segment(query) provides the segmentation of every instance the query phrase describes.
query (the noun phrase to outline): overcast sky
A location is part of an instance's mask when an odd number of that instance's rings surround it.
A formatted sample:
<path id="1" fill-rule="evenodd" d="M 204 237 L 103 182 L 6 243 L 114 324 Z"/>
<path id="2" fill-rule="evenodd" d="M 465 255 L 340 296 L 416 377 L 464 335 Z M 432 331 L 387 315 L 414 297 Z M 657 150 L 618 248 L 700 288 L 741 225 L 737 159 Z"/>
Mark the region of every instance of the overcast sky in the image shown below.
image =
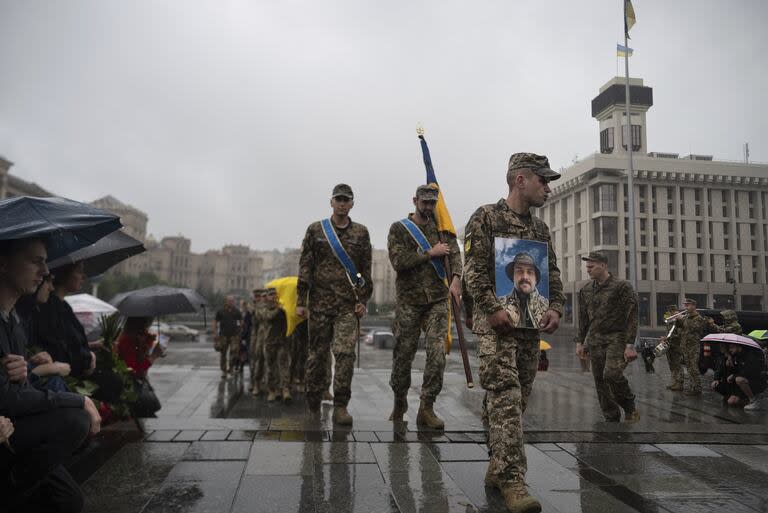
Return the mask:
<path id="1" fill-rule="evenodd" d="M 591 118 L 590 103 L 601 85 L 623 70 L 614 54 L 622 35 L 621 0 L 368 1 L 144 0 L 0 0 L 0 154 L 15 164 L 11 172 L 57 194 L 88 202 L 109 193 L 149 214 L 149 232 L 157 236 L 182 234 L 191 238 L 195 252 L 239 242 L 263 249 L 299 246 L 307 223 L 328 216 L 330 189 L 338 182 L 350 183 L 357 198 L 352 218 L 369 226 L 375 247 L 385 247 L 389 224 L 410 211 L 412 194 L 425 175 L 414 127 L 424 124 L 438 176 L 456 225 L 463 225 L 474 208 L 504 196 L 506 163 L 511 152 L 531 151 L 548 155 L 555 170 L 599 149 L 598 123 Z M 654 90 L 654 105 L 647 116 L 649 151 L 713 154 L 716 158 L 742 160 L 743 142 L 750 141 L 751 160 L 768 162 L 768 29 L 768 3 L 763 0 L 634 0 L 637 22 L 632 32 L 631 76 L 643 78 Z"/>

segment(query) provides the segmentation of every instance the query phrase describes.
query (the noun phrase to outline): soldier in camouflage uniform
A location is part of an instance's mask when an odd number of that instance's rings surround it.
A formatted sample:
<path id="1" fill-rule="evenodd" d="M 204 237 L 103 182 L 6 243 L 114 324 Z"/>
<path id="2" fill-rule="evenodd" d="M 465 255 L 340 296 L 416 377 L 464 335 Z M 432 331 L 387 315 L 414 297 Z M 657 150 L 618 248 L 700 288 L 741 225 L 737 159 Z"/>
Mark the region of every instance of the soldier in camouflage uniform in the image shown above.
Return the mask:
<path id="1" fill-rule="evenodd" d="M 674 346 L 679 347 L 683 362 L 688 371 L 690 382 L 690 387 L 685 393 L 686 395 L 695 396 L 702 395 L 699 364 L 700 350 L 700 341 L 709 330 L 709 322 L 696 310 L 697 302 L 692 299 L 685 299 L 682 304 L 688 314 L 674 322 L 675 330 L 669 338 L 670 349 Z M 675 365 L 670 360 L 670 369 L 672 373 L 672 384 L 666 388 L 675 391 L 682 391 L 684 387 L 682 368 Z M 661 340 L 668 340 L 665 335 Z"/>
<path id="2" fill-rule="evenodd" d="M 353 420 L 347 409 L 350 398 L 359 320 L 366 312 L 365 305 L 373 292 L 371 274 L 372 249 L 367 228 L 349 219 L 349 211 L 354 205 L 352 188 L 345 184 L 339 184 L 333 189 L 331 201 L 333 212 L 330 220 L 341 244 L 356 267 L 359 277 L 349 277 L 345 268 L 337 258 L 324 233 L 320 222 L 313 223 L 308 228 L 302 244 L 298 280 L 297 315 L 309 319 L 309 341 L 306 379 L 308 408 L 313 415 L 319 413 L 323 393 L 329 386 L 328 361 L 332 352 L 335 359 L 333 420 L 340 425 L 351 425 Z"/>
<path id="3" fill-rule="evenodd" d="M 584 358 L 584 345 L 588 347 L 592 370 L 599 402 L 605 419 L 610 422 L 619 422 L 621 418 L 621 407 L 624 411 L 626 423 L 636 423 L 639 419 L 639 413 L 635 407 L 635 398 L 623 373 L 628 363 L 636 359 L 637 355 L 634 346 L 638 324 L 638 312 L 637 297 L 630 283 L 616 278 L 608 271 L 608 257 L 602 252 L 596 251 L 581 259 L 586 262 L 586 270 L 592 281 L 586 284 L 579 292 L 578 299 L 579 311 L 576 341 L 576 353 L 579 358 Z"/>
<path id="4" fill-rule="evenodd" d="M 392 224 L 388 235 L 388 248 L 390 261 L 396 273 L 396 308 L 393 326 L 395 341 L 390 385 L 394 393 L 394 407 L 389 420 L 400 421 L 407 410 L 407 393 L 411 383 L 411 368 L 422 329 L 425 335 L 426 360 L 421 392 L 421 401 L 417 416 L 417 425 L 423 425 L 433 429 L 444 429 L 444 422 L 434 413 L 433 404 L 442 387 L 445 364 L 445 354 L 444 343 L 448 332 L 449 292 L 448 278 L 452 279 L 450 289 L 456 297 L 460 296 L 461 280 L 461 258 L 456 238 L 450 235 L 447 242 L 441 241 L 434 218 L 434 211 L 438 198 L 438 190 L 435 186 L 423 185 L 418 188 L 414 198 L 415 212 L 408 217 L 419 229 L 431 247 L 426 251 L 420 246 L 405 226 L 399 221 Z M 446 256 L 450 262 L 451 276 L 441 278 L 433 264 L 434 259 L 443 260 Z"/>
<path id="5" fill-rule="evenodd" d="M 540 512 L 541 504 L 527 493 L 524 479 L 527 467 L 523 446 L 522 418 L 538 367 L 539 359 L 539 332 L 552 333 L 557 329 L 565 300 L 549 229 L 546 223 L 531 214 L 530 207 L 542 207 L 551 191 L 548 182 L 561 176 L 550 168 L 546 157 L 528 153 L 516 153 L 511 156 L 507 173 L 508 197 L 493 204 L 482 206 L 472 216 L 466 228 L 464 278 L 473 302 L 473 331 L 479 336 L 480 382 L 485 390 L 491 456 L 485 484 L 499 488 L 510 512 Z M 549 309 L 545 312 L 537 330 L 516 328 L 495 291 L 495 237 L 526 239 L 548 243 Z"/>
<path id="6" fill-rule="evenodd" d="M 267 327 L 264 345 L 264 349 L 266 368 L 266 380 L 268 388 L 267 401 L 271 402 L 276 400 L 282 392 L 282 397 L 285 402 L 290 402 L 292 398 L 290 391 L 290 349 L 286 338 L 287 320 L 285 312 L 279 303 L 276 289 L 269 287 L 264 305 L 257 313 L 258 321 Z"/>
<path id="7" fill-rule="evenodd" d="M 265 330 L 266 324 L 260 320 L 262 311 L 265 307 L 266 293 L 265 289 L 256 289 L 254 292 L 254 299 L 252 317 L 250 344 L 250 366 L 251 392 L 253 396 L 260 396 L 262 389 L 262 385 L 265 373 L 265 350 L 264 346 L 265 338 Z"/>
<path id="8" fill-rule="evenodd" d="M 723 310 L 720 314 L 724 322 L 723 325 L 717 325 L 713 318 L 706 318 L 710 326 L 710 331 L 718 333 L 730 333 L 740 335 L 744 333 L 738 319 L 737 313 L 733 310 Z"/>

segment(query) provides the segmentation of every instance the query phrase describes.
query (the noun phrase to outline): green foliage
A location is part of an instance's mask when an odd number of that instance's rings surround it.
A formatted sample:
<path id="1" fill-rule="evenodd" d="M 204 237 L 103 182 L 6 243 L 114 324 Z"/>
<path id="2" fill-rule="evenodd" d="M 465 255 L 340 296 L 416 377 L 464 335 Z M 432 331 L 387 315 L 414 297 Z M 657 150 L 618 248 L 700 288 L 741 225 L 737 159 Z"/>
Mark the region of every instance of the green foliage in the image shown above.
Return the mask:
<path id="1" fill-rule="evenodd" d="M 105 347 L 110 348 L 119 336 L 122 330 L 124 322 L 123 318 L 119 312 L 116 312 L 108 316 L 102 315 L 99 319 L 99 325 L 101 329 L 101 332 Z"/>
<path id="2" fill-rule="evenodd" d="M 108 301 L 118 294 L 155 285 L 168 285 L 160 280 L 154 273 L 148 272 L 143 272 L 137 276 L 121 275 L 123 274 L 115 275 L 107 274 L 99 280 L 98 297 L 103 300 Z"/>

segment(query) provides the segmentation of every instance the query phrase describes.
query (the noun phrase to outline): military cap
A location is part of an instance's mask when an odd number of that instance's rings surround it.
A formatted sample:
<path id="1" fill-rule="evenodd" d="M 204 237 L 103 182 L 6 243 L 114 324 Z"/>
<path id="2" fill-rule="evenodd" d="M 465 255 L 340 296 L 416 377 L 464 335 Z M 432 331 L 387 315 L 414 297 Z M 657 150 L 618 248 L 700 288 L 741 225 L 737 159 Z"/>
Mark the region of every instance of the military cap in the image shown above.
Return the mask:
<path id="1" fill-rule="evenodd" d="M 354 199 L 352 188 L 348 185 L 343 183 L 336 185 L 333 189 L 332 194 L 332 198 L 334 198 L 342 196 L 350 199 Z"/>
<path id="2" fill-rule="evenodd" d="M 277 294 L 277 289 L 273 287 L 270 287 L 265 289 L 265 294 L 269 295 L 276 294 Z"/>
<path id="3" fill-rule="evenodd" d="M 738 321 L 738 316 L 737 314 L 734 310 L 729 309 L 721 311 L 721 315 L 724 320 L 732 322 L 734 321 Z"/>
<path id="4" fill-rule="evenodd" d="M 439 189 L 433 184 L 419 186 L 416 191 L 416 198 L 427 201 L 438 201 Z"/>
<path id="5" fill-rule="evenodd" d="M 548 180 L 557 180 L 561 175 L 550 168 L 550 165 L 547 156 L 539 155 L 532 153 L 516 153 L 510 156 L 508 171 L 518 169 L 527 168 L 537 175 Z"/>
<path id="6" fill-rule="evenodd" d="M 262 290 L 257 288 L 258 289 L 253 289 L 252 293 L 254 294 L 252 295 L 260 295 Z"/>
<path id="7" fill-rule="evenodd" d="M 540 271 L 534 259 L 530 254 L 525 252 L 517 253 L 512 262 L 506 265 L 505 271 L 509 279 L 514 282 L 514 269 L 515 265 L 520 264 L 529 265 L 533 267 L 535 271 L 537 283 L 540 281 L 541 275 Z"/>
<path id="8" fill-rule="evenodd" d="M 608 257 L 604 252 L 600 251 L 592 251 L 585 257 L 581 257 L 581 260 L 586 261 L 591 261 L 595 262 L 608 263 Z"/>
<path id="9" fill-rule="evenodd" d="M 684 305 L 688 304 L 692 304 L 695 306 L 697 305 L 697 301 L 691 298 L 685 298 L 682 303 Z"/>

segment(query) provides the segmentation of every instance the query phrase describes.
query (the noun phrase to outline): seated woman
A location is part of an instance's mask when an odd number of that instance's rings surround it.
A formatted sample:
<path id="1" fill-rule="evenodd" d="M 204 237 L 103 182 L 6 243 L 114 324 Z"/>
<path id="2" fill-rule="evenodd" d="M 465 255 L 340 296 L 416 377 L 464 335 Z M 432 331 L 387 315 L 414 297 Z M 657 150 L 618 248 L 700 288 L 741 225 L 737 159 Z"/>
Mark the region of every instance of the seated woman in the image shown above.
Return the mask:
<path id="1" fill-rule="evenodd" d="M 156 342 L 156 336 L 147 331 L 152 322 L 152 317 L 129 317 L 126 321 L 121 335 L 117 341 L 117 354 L 131 370 L 135 383 L 135 387 L 138 397 L 137 403 L 132 408 L 134 417 L 152 417 L 161 407 L 152 387 L 147 379 L 147 373 L 149 369 L 156 360 L 164 355 L 162 350 Z"/>
<path id="2" fill-rule="evenodd" d="M 31 320 L 34 313 L 39 311 L 39 305 L 46 304 L 53 290 L 52 275 L 48 273 L 34 294 L 22 296 L 17 303 L 16 311 L 25 325 L 30 346 L 27 352 L 28 369 L 30 383 L 37 388 L 42 390 L 46 389 L 54 391 L 69 391 L 63 378 L 70 374 L 71 368 L 68 363 L 54 361 L 48 352 L 36 350 L 36 326 Z"/>
<path id="3" fill-rule="evenodd" d="M 36 338 L 35 343 L 42 349 L 48 352 L 54 361 L 68 363 L 71 368 L 71 375 L 79 379 L 86 379 L 94 372 L 96 364 L 96 356 L 90 349 L 84 329 L 64 297 L 79 291 L 85 279 L 82 262 L 58 268 L 53 279 L 53 291 L 47 303 L 39 305 L 38 311 L 32 313 L 32 328 L 35 332 Z"/>
<path id="4" fill-rule="evenodd" d="M 742 405 L 746 402 L 745 410 L 753 410 L 759 407 L 756 397 L 766 389 L 764 356 L 761 351 L 747 349 L 743 346 L 738 344 L 727 344 L 724 358 L 715 373 L 715 378 L 711 385 L 713 389 L 727 398 L 728 405 L 735 406 Z"/>

